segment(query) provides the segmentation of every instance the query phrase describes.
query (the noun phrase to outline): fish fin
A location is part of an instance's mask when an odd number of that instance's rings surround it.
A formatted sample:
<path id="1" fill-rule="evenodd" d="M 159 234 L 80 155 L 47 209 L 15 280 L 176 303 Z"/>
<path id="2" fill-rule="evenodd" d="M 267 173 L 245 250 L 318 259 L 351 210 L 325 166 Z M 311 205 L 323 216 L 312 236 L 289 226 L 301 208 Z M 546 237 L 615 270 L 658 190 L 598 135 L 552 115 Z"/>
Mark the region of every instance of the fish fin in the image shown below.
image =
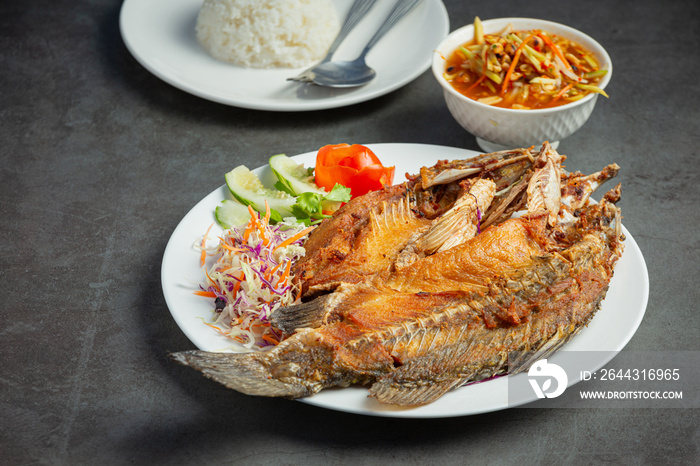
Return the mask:
<path id="1" fill-rule="evenodd" d="M 374 383 L 370 389 L 370 396 L 376 398 L 380 403 L 408 407 L 426 405 L 436 400 L 454 388 L 461 385 L 465 382 L 459 378 L 417 386 L 413 385 L 403 385 L 380 380 Z"/>
<path id="2" fill-rule="evenodd" d="M 609 180 L 617 176 L 620 169 L 619 165 L 613 163 L 603 168 L 601 171 L 585 176 L 579 173 L 567 174 L 563 174 L 561 187 L 562 197 L 561 202 L 565 206 L 572 212 L 585 206 L 588 202 L 594 192 L 601 186 Z"/>
<path id="3" fill-rule="evenodd" d="M 423 183 L 424 189 L 434 185 L 447 184 L 451 182 L 456 181 L 477 173 L 483 171 L 483 167 L 462 167 L 458 168 L 448 168 L 432 176 L 430 176 L 426 170 L 423 176 Z M 425 170 L 421 170 L 422 175 Z"/>
<path id="4" fill-rule="evenodd" d="M 469 188 L 454 204 L 448 211 L 435 221 L 429 232 L 421 241 L 424 250 L 429 253 L 446 250 L 456 246 L 474 237 L 478 232 L 482 213 L 486 211 L 490 205 L 496 192 L 496 186 L 493 181 L 486 179 L 477 179 Z"/>
<path id="5" fill-rule="evenodd" d="M 328 294 L 300 304 L 278 308 L 270 315 L 269 319 L 273 326 L 281 330 L 286 333 L 292 333 L 298 328 L 316 328 L 321 326 L 330 310 L 330 304 L 333 298 L 334 294 Z"/>
<path id="6" fill-rule="evenodd" d="M 451 183 L 481 172 L 494 171 L 512 164 L 528 159 L 532 161 L 533 157 L 529 148 L 520 148 L 522 149 L 506 150 L 484 154 L 465 160 L 458 160 L 450 162 L 440 161 L 432 167 L 422 167 L 420 171 L 422 188 L 427 189 L 432 186 Z"/>
<path id="7" fill-rule="evenodd" d="M 321 389 L 309 384 L 300 383 L 296 378 L 288 378 L 289 382 L 283 381 L 273 376 L 265 362 L 265 353 L 223 353 L 193 350 L 173 353 L 169 356 L 180 364 L 191 367 L 202 372 L 205 376 L 220 383 L 229 388 L 251 395 L 277 397 L 297 398 L 311 395 Z"/>
<path id="8" fill-rule="evenodd" d="M 603 292 L 595 302 L 591 303 L 592 312 L 588 312 L 586 316 L 580 321 L 576 321 L 566 324 L 561 324 L 550 330 L 551 334 L 546 338 L 541 339 L 529 348 L 529 350 L 517 351 L 510 353 L 508 357 L 508 373 L 512 375 L 529 370 L 532 364 L 541 359 L 546 358 L 553 354 L 568 342 L 582 330 L 592 319 L 599 308 L 605 293 Z M 546 322 L 540 324 L 543 328 L 547 329 Z"/>
<path id="9" fill-rule="evenodd" d="M 494 224 L 501 223 L 511 217 L 516 212 L 522 209 L 527 201 L 526 190 L 532 175 L 532 171 L 528 170 L 523 174 L 522 178 L 495 195 L 494 200 L 483 216 L 481 226 L 483 230 Z"/>
<path id="10" fill-rule="evenodd" d="M 557 152 L 550 147 L 548 143 L 544 143 L 540 153 L 535 163 L 542 166 L 536 170 L 529 182 L 527 190 L 527 211 L 531 214 L 538 212 L 548 212 L 548 224 L 553 227 L 557 222 L 557 218 L 561 205 L 561 158 Z"/>
<path id="11" fill-rule="evenodd" d="M 508 361 L 508 374 L 514 375 L 527 370 L 538 360 L 548 357 L 557 351 L 581 330 L 582 326 L 578 326 L 574 324 L 559 327 L 555 333 L 548 339 L 541 342 L 535 350 L 510 353 Z"/>
<path id="12" fill-rule="evenodd" d="M 395 202 L 389 204 L 384 202 L 381 209 L 370 211 L 370 221 L 372 238 L 374 241 L 374 247 L 381 248 L 388 239 L 396 237 L 398 230 L 403 230 L 412 231 L 420 221 L 412 212 L 412 202 L 409 197 L 404 197 Z"/>

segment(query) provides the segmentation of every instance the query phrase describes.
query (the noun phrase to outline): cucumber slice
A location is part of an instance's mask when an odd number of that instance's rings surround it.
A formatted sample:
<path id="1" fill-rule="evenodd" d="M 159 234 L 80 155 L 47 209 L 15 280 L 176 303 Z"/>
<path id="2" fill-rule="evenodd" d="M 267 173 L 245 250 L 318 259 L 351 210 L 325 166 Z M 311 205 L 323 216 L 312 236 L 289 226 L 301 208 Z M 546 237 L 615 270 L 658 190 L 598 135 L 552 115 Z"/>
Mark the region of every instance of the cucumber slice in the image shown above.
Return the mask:
<path id="1" fill-rule="evenodd" d="M 310 192 L 324 196 L 329 193 L 314 183 L 312 174 L 310 176 L 307 168 L 288 157 L 284 154 L 280 154 L 270 157 L 269 164 L 273 172 L 280 182 L 288 188 L 292 190 L 297 196 L 303 193 Z M 341 206 L 340 202 L 324 200 L 322 203 L 322 210 L 333 212 Z"/>
<path id="2" fill-rule="evenodd" d="M 215 217 L 217 221 L 223 228 L 228 229 L 235 227 L 241 227 L 247 225 L 250 219 L 250 214 L 247 206 L 235 200 L 224 200 L 215 210 Z"/>
<path id="3" fill-rule="evenodd" d="M 292 216 L 291 208 L 296 202 L 296 198 L 284 192 L 274 189 L 266 188 L 255 173 L 251 172 L 247 167 L 241 165 L 226 174 L 225 178 L 227 186 L 234 198 L 244 205 L 250 205 L 260 212 L 265 212 L 265 201 L 267 200 L 269 207 L 279 213 L 283 218 Z"/>
<path id="4" fill-rule="evenodd" d="M 323 195 L 328 194 L 325 190 L 319 187 L 314 183 L 312 174 L 310 176 L 307 169 L 302 165 L 297 163 L 292 159 L 283 154 L 273 155 L 269 160 L 269 164 L 273 172 L 280 182 L 289 188 L 297 195 L 307 192 L 317 193 Z"/>

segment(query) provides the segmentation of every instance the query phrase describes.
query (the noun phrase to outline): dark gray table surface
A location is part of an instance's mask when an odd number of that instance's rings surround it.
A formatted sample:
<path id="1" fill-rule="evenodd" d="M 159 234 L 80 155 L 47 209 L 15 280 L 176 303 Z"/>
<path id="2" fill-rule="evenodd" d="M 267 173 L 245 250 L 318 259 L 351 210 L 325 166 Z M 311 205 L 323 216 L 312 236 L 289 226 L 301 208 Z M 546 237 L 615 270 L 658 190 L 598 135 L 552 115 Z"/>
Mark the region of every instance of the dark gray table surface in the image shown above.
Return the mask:
<path id="1" fill-rule="evenodd" d="M 698 409 L 511 409 L 480 415 L 441 419 L 392 419 L 342 413 L 288 400 L 250 397 L 231 391 L 168 359 L 168 352 L 194 348 L 169 315 L 161 288 L 160 269 L 164 248 L 174 228 L 191 207 L 223 182 L 222 174 L 238 164 L 260 166 L 274 153 L 305 153 L 331 142 L 394 142 L 435 144 L 478 150 L 475 139 L 453 121 L 429 70 L 407 86 L 375 100 L 339 109 L 294 113 L 254 111 L 217 104 L 183 92 L 153 76 L 132 57 L 119 34 L 119 0 L 1 2 L 0 7 L 0 307 L 0 464 L 236 464 L 417 463 L 544 464 L 553 463 L 698 464 L 700 437 Z M 621 168 L 623 222 L 639 244 L 647 263 L 651 290 L 644 320 L 624 351 L 699 351 L 700 176 L 697 147 L 700 140 L 700 4 L 696 1 L 607 1 L 475 2 L 447 0 L 451 31 L 479 17 L 533 16 L 564 23 L 589 33 L 608 49 L 615 67 L 608 100 L 600 98 L 591 120 L 559 146 L 570 170 L 593 171 L 614 160 Z"/>

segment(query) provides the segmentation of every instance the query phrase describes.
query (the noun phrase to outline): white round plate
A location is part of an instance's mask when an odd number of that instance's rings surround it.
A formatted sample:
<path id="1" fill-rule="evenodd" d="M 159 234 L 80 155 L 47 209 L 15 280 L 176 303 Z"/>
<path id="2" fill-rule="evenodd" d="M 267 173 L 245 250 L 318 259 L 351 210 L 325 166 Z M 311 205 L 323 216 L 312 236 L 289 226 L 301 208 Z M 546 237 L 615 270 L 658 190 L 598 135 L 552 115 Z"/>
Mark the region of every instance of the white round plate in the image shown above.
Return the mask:
<path id="1" fill-rule="evenodd" d="M 306 111 L 341 107 L 369 100 L 384 95 L 409 83 L 430 68 L 433 49 L 449 33 L 449 19 L 443 3 L 438 0 L 424 0 L 381 39 L 366 57 L 368 65 L 377 71 L 377 78 L 362 87 L 346 89 L 333 89 L 287 81 L 287 77 L 296 76 L 306 68 L 258 69 L 244 68 L 215 59 L 209 55 L 197 40 L 195 32 L 196 19 L 203 0 L 124 0 L 120 16 L 121 34 L 128 49 L 144 67 L 158 77 L 181 90 L 212 101 L 243 108 L 273 111 Z M 394 1 L 379 0 L 338 49 L 334 58 L 338 60 L 355 58 L 386 16 Z M 353 0 L 334 0 L 341 21 Z"/>
<path id="2" fill-rule="evenodd" d="M 162 286 L 167 305 L 177 324 L 198 349 L 209 351 L 240 351 L 232 342 L 203 323 L 211 321 L 213 305 L 212 300 L 193 295 L 203 277 L 199 264 L 199 253 L 193 245 L 215 221 L 214 210 L 221 201 L 231 198 L 226 187 L 222 186 L 200 201 L 183 219 L 174 231 L 166 247 L 162 264 Z M 647 270 L 643 256 L 632 235 L 623 227 L 626 238 L 624 254 L 618 262 L 605 300 L 591 323 L 563 347 L 568 351 L 609 352 L 613 355 L 624 347 L 634 334 L 642 320 L 647 304 L 649 287 Z M 369 415 L 398 417 L 429 418 L 469 415 L 499 410 L 515 406 L 508 404 L 507 377 L 503 377 L 453 390 L 432 404 L 410 409 L 380 405 L 374 398 L 368 398 L 368 389 L 361 387 L 325 390 L 301 401 L 314 405 L 336 410 Z M 477 152 L 457 148 L 416 144 L 367 144 L 386 166 L 396 165 L 395 183 L 401 182 L 405 173 L 416 174 L 422 166 L 431 166 L 439 160 L 465 159 L 478 155 Z M 268 186 L 272 185 L 273 175 L 268 165 L 254 170 Z M 316 151 L 292 157 L 306 166 L 314 166 Z M 611 357 L 604 360 L 590 360 L 591 367 L 583 368 L 593 373 L 609 361 Z M 212 229 L 212 237 L 221 231 L 216 223 Z M 531 399 L 523 400 L 518 404 L 537 400 L 534 391 Z"/>

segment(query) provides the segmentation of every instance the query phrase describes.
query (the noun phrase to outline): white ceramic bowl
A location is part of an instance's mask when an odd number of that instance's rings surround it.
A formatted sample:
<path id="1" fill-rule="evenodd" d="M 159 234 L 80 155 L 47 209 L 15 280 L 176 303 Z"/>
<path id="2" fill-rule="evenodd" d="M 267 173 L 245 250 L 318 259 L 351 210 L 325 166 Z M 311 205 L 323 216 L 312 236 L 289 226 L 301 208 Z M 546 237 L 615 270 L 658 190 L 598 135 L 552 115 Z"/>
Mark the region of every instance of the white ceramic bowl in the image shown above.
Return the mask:
<path id="1" fill-rule="evenodd" d="M 483 104 L 467 97 L 456 91 L 444 77 L 446 59 L 450 57 L 457 47 L 473 39 L 474 35 L 473 23 L 456 30 L 447 36 L 438 46 L 434 52 L 432 64 L 433 74 L 443 88 L 444 97 L 449 110 L 458 123 L 475 136 L 480 147 L 487 152 L 523 147 L 538 146 L 544 141 L 549 141 L 553 148 L 557 147 L 560 141 L 577 131 L 587 120 L 592 112 L 599 94 L 592 93 L 577 101 L 553 108 L 529 110 L 507 109 Z M 538 29 L 570 39 L 594 53 L 602 69 L 608 69 L 607 73 L 597 85 L 604 89 L 612 77 L 612 63 L 610 57 L 601 45 L 589 36 L 573 28 L 553 22 L 543 20 L 526 18 L 500 18 L 483 21 L 484 33 L 498 33 L 512 23 L 514 30 L 525 30 Z"/>

